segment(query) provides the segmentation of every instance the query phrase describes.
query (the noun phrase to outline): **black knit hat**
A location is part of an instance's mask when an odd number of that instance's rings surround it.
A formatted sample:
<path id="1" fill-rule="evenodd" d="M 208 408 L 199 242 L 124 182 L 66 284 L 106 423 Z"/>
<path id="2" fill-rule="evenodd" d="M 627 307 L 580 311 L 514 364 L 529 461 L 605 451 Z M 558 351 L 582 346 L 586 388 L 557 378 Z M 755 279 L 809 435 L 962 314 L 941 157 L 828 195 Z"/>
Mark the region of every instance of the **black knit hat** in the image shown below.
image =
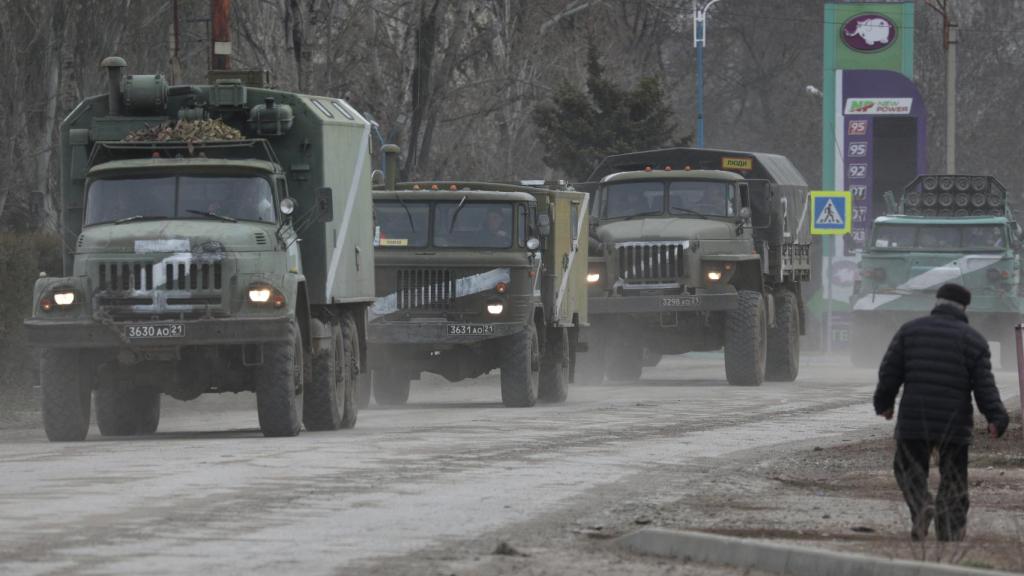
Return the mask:
<path id="1" fill-rule="evenodd" d="M 936 296 L 939 299 L 947 300 L 958 303 L 965 307 L 969 306 L 971 302 L 971 292 L 961 285 L 953 283 L 946 283 L 938 289 Z"/>

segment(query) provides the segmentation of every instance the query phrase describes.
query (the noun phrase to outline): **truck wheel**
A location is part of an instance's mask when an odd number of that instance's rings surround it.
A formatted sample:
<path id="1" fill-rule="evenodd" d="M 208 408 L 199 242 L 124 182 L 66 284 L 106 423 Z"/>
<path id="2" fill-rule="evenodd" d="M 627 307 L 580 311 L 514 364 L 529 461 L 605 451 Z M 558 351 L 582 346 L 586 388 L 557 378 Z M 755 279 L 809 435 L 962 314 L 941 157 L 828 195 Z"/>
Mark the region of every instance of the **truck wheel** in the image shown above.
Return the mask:
<path id="1" fill-rule="evenodd" d="M 398 406 L 407 404 L 410 391 L 411 380 L 406 372 L 393 368 L 372 370 L 372 391 L 377 404 L 383 406 Z"/>
<path id="2" fill-rule="evenodd" d="M 40 369 L 40 381 L 42 392 L 41 407 L 44 427 L 48 440 L 55 442 L 83 441 L 87 435 L 91 413 L 91 398 L 94 370 L 93 366 L 82 360 L 80 350 L 71 350 L 45 349 L 41 352 Z"/>
<path id="3" fill-rule="evenodd" d="M 767 321 L 764 300 L 760 293 L 751 291 L 739 291 L 737 308 L 727 312 L 726 319 L 725 342 L 724 352 L 726 375 L 729 384 L 736 386 L 758 386 L 763 382 L 765 374 L 767 343 Z"/>
<path id="4" fill-rule="evenodd" d="M 634 382 L 640 379 L 642 373 L 644 348 L 634 343 L 620 340 L 610 344 L 607 354 L 606 372 L 608 380 L 628 382 Z"/>
<path id="5" fill-rule="evenodd" d="M 289 327 L 289 341 L 264 343 L 264 363 L 256 371 L 257 410 L 260 426 L 264 436 L 271 437 L 295 436 L 300 433 L 303 413 L 302 404 L 302 387 L 304 367 L 304 354 L 302 338 L 297 321 L 293 319 Z"/>
<path id="6" fill-rule="evenodd" d="M 505 339 L 505 349 L 501 351 L 500 378 L 502 401 L 506 407 L 530 407 L 535 405 L 538 393 L 540 374 L 540 361 L 539 344 L 536 329 L 531 322 L 524 330 Z"/>
<path id="7" fill-rule="evenodd" d="M 341 327 L 344 347 L 347 378 L 344 397 L 344 408 L 342 414 L 341 429 L 351 429 L 355 427 L 357 421 L 359 408 L 357 394 L 361 379 L 368 379 L 368 375 L 363 373 L 360 366 L 361 348 L 361 343 L 356 322 L 350 313 L 346 313 L 343 317 Z"/>
<path id="8" fill-rule="evenodd" d="M 102 436 L 125 436 L 154 434 L 158 427 L 160 415 L 160 391 L 154 388 L 138 387 L 120 387 L 117 382 L 105 382 L 97 387 L 95 392 L 96 420 Z"/>
<path id="9" fill-rule="evenodd" d="M 542 360 L 539 381 L 539 387 L 538 398 L 546 402 L 558 403 L 566 401 L 570 376 L 571 364 L 569 334 L 568 330 L 563 328 L 551 329 L 548 338 L 548 344 L 545 356 Z"/>
<path id="10" fill-rule="evenodd" d="M 796 380 L 799 372 L 800 350 L 800 342 L 799 313 L 797 297 L 794 293 L 788 290 L 783 290 L 776 295 L 775 318 L 775 327 L 769 329 L 765 379 L 769 381 L 790 382 Z"/>
<path id="11" fill-rule="evenodd" d="M 305 397 L 303 403 L 303 423 L 308 431 L 327 431 L 340 429 L 345 407 L 345 393 L 351 382 L 351 375 L 346 365 L 345 345 L 342 328 L 337 321 L 324 322 L 313 318 L 314 333 L 328 334 L 330 338 L 327 347 L 313 351 L 312 366 L 312 373 L 308 379 L 308 385 L 304 391 Z"/>

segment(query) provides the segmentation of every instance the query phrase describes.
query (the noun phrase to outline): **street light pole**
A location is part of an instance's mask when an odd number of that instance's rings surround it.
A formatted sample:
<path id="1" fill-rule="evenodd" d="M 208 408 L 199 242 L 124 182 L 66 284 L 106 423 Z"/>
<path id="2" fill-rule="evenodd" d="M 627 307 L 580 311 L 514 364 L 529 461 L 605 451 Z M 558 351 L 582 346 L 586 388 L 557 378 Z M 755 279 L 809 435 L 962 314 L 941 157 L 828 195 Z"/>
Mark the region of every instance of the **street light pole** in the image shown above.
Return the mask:
<path id="1" fill-rule="evenodd" d="M 698 7 L 698 0 L 693 0 L 694 22 L 694 44 L 697 59 L 696 68 L 696 103 L 697 111 L 696 144 L 698 148 L 704 148 L 704 77 L 703 54 L 706 41 L 706 18 L 708 10 L 720 0 L 712 0 L 702 7 Z"/>

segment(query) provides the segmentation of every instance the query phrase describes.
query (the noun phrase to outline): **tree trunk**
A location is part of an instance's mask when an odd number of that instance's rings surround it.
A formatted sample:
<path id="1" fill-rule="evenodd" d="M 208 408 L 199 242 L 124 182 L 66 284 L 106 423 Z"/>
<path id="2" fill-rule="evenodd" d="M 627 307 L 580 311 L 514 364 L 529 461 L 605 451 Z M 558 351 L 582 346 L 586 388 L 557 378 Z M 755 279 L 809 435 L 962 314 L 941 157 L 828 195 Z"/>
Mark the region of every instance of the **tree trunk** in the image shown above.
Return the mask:
<path id="1" fill-rule="evenodd" d="M 44 64 L 46 73 L 45 82 L 43 115 L 41 129 L 38 135 L 38 140 L 34 182 L 35 190 L 32 206 L 38 228 L 51 231 L 57 231 L 59 219 L 49 192 L 51 162 L 55 145 L 55 127 L 59 100 L 62 44 L 66 19 L 66 5 L 62 2 L 51 3 L 50 28 L 50 35 L 47 40 Z"/>

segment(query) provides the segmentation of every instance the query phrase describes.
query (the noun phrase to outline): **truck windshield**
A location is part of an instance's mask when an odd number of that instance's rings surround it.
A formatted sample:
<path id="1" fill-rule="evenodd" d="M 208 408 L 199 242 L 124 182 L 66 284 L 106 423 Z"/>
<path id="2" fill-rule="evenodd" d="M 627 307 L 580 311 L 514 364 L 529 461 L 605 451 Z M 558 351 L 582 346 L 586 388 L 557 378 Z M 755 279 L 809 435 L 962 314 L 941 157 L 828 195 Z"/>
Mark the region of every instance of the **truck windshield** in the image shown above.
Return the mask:
<path id="1" fill-rule="evenodd" d="M 440 202 L 435 205 L 434 226 L 434 245 L 438 247 L 461 247 L 508 248 L 512 246 L 513 236 L 513 205 L 505 203 L 476 203 L 464 200 L 460 202 Z"/>
<path id="2" fill-rule="evenodd" d="M 734 200 L 732 196 L 733 187 L 730 183 L 705 181 L 675 181 L 670 183 L 669 192 L 670 212 L 675 213 L 695 212 L 703 215 L 727 217 L 734 215 Z"/>
<path id="3" fill-rule="evenodd" d="M 378 245 L 396 247 L 424 247 L 428 244 L 429 222 L 429 204 L 405 201 L 404 205 L 397 201 L 375 202 L 374 208 L 376 221 L 379 231 Z"/>
<path id="4" fill-rule="evenodd" d="M 276 219 L 273 193 L 269 180 L 258 176 L 168 176 L 97 179 L 90 182 L 86 202 L 85 225 L 145 219 L 196 219 L 241 220 L 273 223 Z"/>
<path id="5" fill-rule="evenodd" d="M 604 214 L 606 218 L 623 218 L 646 215 L 660 215 L 664 213 L 666 204 L 666 193 L 669 213 L 678 215 L 695 214 L 706 216 L 729 217 L 734 215 L 735 202 L 733 184 L 726 182 L 687 180 L 683 181 L 651 181 L 610 183 L 605 188 L 605 203 Z"/>
<path id="6" fill-rule="evenodd" d="M 1006 245 L 1006 237 L 1002 226 L 994 225 L 927 225 L 921 226 L 885 224 L 876 226 L 874 244 L 874 248 L 894 250 L 945 251 L 971 251 L 1002 250 Z"/>

